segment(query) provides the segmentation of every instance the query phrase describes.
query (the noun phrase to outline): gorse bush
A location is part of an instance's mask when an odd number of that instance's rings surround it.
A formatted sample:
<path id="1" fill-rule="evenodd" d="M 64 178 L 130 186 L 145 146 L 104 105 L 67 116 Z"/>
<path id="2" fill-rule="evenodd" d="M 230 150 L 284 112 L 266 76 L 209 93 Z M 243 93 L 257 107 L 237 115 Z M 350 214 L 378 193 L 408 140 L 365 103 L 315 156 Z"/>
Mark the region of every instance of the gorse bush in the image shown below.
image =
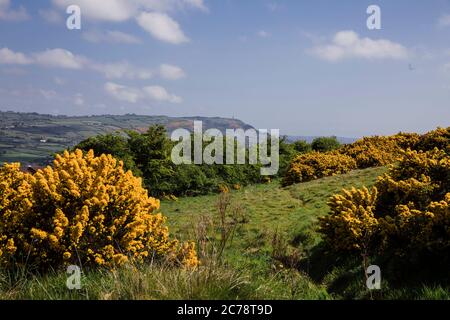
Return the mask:
<path id="1" fill-rule="evenodd" d="M 425 151 L 429 151 L 435 148 L 446 151 L 450 155 L 450 127 L 447 128 L 438 128 L 423 135 L 419 138 L 415 145 L 413 149 Z"/>
<path id="2" fill-rule="evenodd" d="M 283 180 L 283 185 L 285 186 L 297 183 L 309 181 L 323 177 L 336 175 L 345 173 L 356 168 L 356 162 L 351 157 L 335 152 L 322 153 L 318 152 L 310 152 L 312 153 L 301 154 L 294 158 Z"/>
<path id="3" fill-rule="evenodd" d="M 380 137 L 377 136 L 373 137 L 366 137 L 350 145 L 345 146 L 339 151 L 342 153 L 353 158 L 356 162 L 358 168 L 361 169 L 372 167 L 382 166 L 390 164 L 396 161 L 398 158 L 401 148 L 394 137 Z"/>
<path id="4" fill-rule="evenodd" d="M 375 187 L 371 192 L 367 188 L 357 189 L 353 188 L 352 190 L 343 190 L 341 194 L 334 195 L 329 201 L 330 215 L 321 219 L 321 232 L 325 235 L 328 242 L 337 250 L 363 250 L 367 249 L 367 244 L 371 241 L 373 236 L 377 231 L 379 223 L 375 216 L 375 212 L 377 196 L 377 190 Z"/>
<path id="5" fill-rule="evenodd" d="M 431 254 L 438 255 L 443 259 L 450 259 L 450 156 L 443 150 L 435 149 L 427 152 L 407 150 L 403 152 L 403 156 L 398 164 L 393 166 L 388 173 L 380 177 L 370 193 L 367 189 L 346 191 L 331 198 L 329 204 L 331 210 L 330 214 L 320 220 L 321 232 L 327 244 L 337 251 L 359 251 L 366 250 L 374 254 L 402 256 L 407 258 L 424 254 Z"/>
<path id="6" fill-rule="evenodd" d="M 350 169 L 362 169 L 389 165 L 394 163 L 399 160 L 407 149 L 422 151 L 430 151 L 436 148 L 444 151 L 450 154 L 450 127 L 446 129 L 440 128 L 422 135 L 411 133 L 401 133 L 391 136 L 381 136 L 365 137 L 351 144 L 345 145 L 335 151 L 325 153 L 335 156 L 340 153 L 342 159 L 349 157 L 355 161 L 356 165 Z M 327 174 L 314 174 L 318 170 L 314 170 L 310 167 L 321 167 L 317 164 L 311 166 L 311 160 L 323 161 L 329 163 L 322 155 L 315 153 L 297 156 L 292 161 L 283 180 L 285 185 L 306 181 L 324 176 L 343 173 L 347 171 L 342 171 L 340 166 L 335 167 L 335 172 L 329 172 L 333 169 L 333 165 L 326 169 Z"/>
<path id="7" fill-rule="evenodd" d="M 165 217 L 156 212 L 159 208 L 159 200 L 149 197 L 147 192 L 142 186 L 141 179 L 134 177 L 131 171 L 124 172 L 123 165 L 111 156 L 94 157 L 92 150 L 83 156 L 82 151 L 78 150 L 73 153 L 66 152 L 56 157 L 53 166 L 38 171 L 33 175 L 21 172 L 18 164 L 6 165 L 0 169 L 0 257 L 0 264 L 6 267 L 21 265 L 28 265 L 44 270 L 70 264 L 89 266 L 103 266 L 109 268 L 131 262 L 142 262 L 148 259 L 166 258 L 174 262 L 188 266 L 199 265 L 194 247 L 192 243 L 179 244 L 177 240 L 170 240 L 168 229 L 165 225 Z"/>

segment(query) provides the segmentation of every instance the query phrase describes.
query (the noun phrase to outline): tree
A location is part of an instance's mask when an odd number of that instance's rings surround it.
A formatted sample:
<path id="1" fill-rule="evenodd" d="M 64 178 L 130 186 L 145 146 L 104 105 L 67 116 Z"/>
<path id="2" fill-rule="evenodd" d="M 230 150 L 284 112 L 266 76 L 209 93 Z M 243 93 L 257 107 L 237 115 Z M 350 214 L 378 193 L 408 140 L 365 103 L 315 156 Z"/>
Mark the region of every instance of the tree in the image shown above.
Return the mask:
<path id="1" fill-rule="evenodd" d="M 299 141 L 295 141 L 292 145 L 294 149 L 297 153 L 306 153 L 312 150 L 311 144 L 303 140 L 297 140 Z"/>
<path id="2" fill-rule="evenodd" d="M 340 143 L 335 136 L 331 137 L 321 137 L 314 139 L 311 145 L 311 146 L 314 151 L 325 152 L 334 150 L 339 148 L 341 145 Z"/>
<path id="3" fill-rule="evenodd" d="M 119 133 L 114 133 L 110 134 L 95 136 L 83 141 L 76 146 L 74 150 L 78 149 L 82 150 L 86 152 L 93 150 L 96 156 L 100 156 L 104 154 L 108 155 L 109 154 L 113 155 L 116 159 L 123 161 L 125 170 L 131 170 L 135 176 L 142 176 L 142 172 L 137 168 L 134 158 L 129 146 L 126 136 L 122 135 Z"/>

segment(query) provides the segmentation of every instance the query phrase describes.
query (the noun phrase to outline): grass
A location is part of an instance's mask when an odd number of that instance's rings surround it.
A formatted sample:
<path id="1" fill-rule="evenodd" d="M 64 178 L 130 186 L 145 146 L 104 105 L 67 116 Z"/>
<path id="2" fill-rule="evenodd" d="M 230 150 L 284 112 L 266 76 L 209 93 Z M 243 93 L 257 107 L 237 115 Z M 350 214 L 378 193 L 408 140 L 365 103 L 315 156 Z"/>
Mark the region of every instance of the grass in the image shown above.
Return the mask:
<path id="1" fill-rule="evenodd" d="M 328 213 L 327 201 L 330 196 L 346 188 L 374 185 L 377 177 L 385 172 L 387 168 L 373 168 L 364 170 L 357 170 L 345 175 L 326 178 L 284 188 L 276 181 L 267 184 L 249 186 L 229 194 L 182 198 L 177 201 L 162 201 L 161 210 L 168 218 L 169 231 L 181 240 L 195 239 L 203 265 L 198 270 L 192 271 L 169 267 L 160 263 L 134 267 L 130 266 L 112 272 L 104 271 L 87 271 L 83 273 L 83 288 L 79 291 L 69 291 L 65 285 L 67 275 L 61 270 L 42 276 L 27 276 L 25 272 L 0 273 L 0 299 L 223 299 L 227 300 L 244 299 L 366 299 L 371 298 L 365 286 L 365 278 L 358 258 L 346 257 L 331 257 L 323 251 L 317 229 L 317 218 Z M 374 294 L 375 299 L 450 299 L 449 288 L 438 284 L 432 285 L 417 284 L 404 287 L 394 287 L 385 280 L 381 290 Z"/>
<path id="2" fill-rule="evenodd" d="M 328 210 L 327 203 L 329 197 L 345 188 L 358 187 L 365 185 L 370 186 L 374 184 L 376 177 L 386 172 L 386 168 L 373 168 L 364 170 L 356 170 L 344 176 L 329 177 L 305 183 L 282 188 L 277 180 L 269 184 L 253 185 L 231 193 L 233 203 L 239 204 L 245 215 L 246 222 L 239 229 L 232 245 L 228 250 L 228 254 L 235 255 L 237 260 L 265 260 L 270 246 L 271 237 L 276 233 L 280 233 L 292 243 L 297 243 L 301 240 L 310 242 L 310 246 L 317 244 L 319 238 L 315 230 L 315 225 L 318 217 L 326 215 Z M 184 239 L 189 239 L 195 224 L 200 217 L 211 215 L 217 211 L 216 207 L 219 195 L 204 196 L 180 199 L 176 201 L 162 201 L 161 210 L 168 218 L 168 222 L 171 232 Z"/>

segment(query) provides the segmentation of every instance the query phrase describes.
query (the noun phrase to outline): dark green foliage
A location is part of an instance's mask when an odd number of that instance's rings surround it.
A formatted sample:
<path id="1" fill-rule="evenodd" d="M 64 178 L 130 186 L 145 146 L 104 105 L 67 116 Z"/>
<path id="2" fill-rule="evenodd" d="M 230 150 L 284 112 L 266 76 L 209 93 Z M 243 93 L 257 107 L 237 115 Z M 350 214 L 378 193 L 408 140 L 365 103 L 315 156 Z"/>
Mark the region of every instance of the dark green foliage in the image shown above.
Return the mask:
<path id="1" fill-rule="evenodd" d="M 294 149 L 297 153 L 306 153 L 312 151 L 312 145 L 307 142 L 303 140 L 299 140 L 292 143 L 292 145 Z"/>
<path id="2" fill-rule="evenodd" d="M 338 141 L 336 137 L 321 137 L 314 139 L 311 145 L 312 149 L 315 151 L 324 152 L 331 151 L 337 149 L 341 146 L 340 142 Z"/>
<path id="3" fill-rule="evenodd" d="M 127 139 L 124 135 L 121 135 L 117 133 L 110 134 L 94 137 L 90 138 L 81 142 L 76 148 L 87 151 L 93 149 L 96 155 L 106 154 L 110 154 L 114 155 L 117 159 L 123 161 L 125 170 L 130 170 L 137 176 L 142 176 L 142 172 L 137 167 L 130 150 Z"/>
<path id="4" fill-rule="evenodd" d="M 126 169 L 131 170 L 136 174 L 143 177 L 144 183 L 152 196 L 161 197 L 172 195 L 181 196 L 194 196 L 219 191 L 219 185 L 225 185 L 232 187 L 236 185 L 242 186 L 261 182 L 260 165 L 256 164 L 230 165 L 201 165 L 189 164 L 175 165 L 171 159 L 171 152 L 175 143 L 168 138 L 165 127 L 156 125 L 149 128 L 146 133 L 142 134 L 132 131 L 126 131 L 127 135 L 113 134 L 102 135 L 85 140 L 75 147 L 86 151 L 93 150 L 96 155 L 107 153 L 123 161 Z M 292 149 L 286 144 L 282 145 L 287 148 L 284 153 L 290 157 Z M 289 164 L 290 158 L 286 158 L 285 162 Z M 235 149 L 239 148 L 236 142 Z M 248 160 L 248 153 L 245 154 Z"/>

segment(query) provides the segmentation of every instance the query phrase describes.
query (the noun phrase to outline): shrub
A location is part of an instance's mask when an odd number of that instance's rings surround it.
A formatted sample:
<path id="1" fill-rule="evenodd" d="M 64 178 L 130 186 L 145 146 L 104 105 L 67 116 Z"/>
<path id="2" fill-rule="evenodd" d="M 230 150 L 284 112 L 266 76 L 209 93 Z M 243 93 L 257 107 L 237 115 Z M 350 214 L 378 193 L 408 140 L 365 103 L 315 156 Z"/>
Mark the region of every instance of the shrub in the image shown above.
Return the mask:
<path id="1" fill-rule="evenodd" d="M 320 219 L 321 231 L 326 242 L 337 251 L 348 250 L 363 250 L 361 244 L 375 252 L 389 255 L 393 254 L 405 257 L 419 256 L 424 253 L 441 254 L 444 259 L 450 258 L 449 250 L 450 244 L 450 156 L 441 150 L 435 149 L 427 152 L 407 150 L 403 152 L 402 160 L 390 169 L 388 173 L 380 177 L 373 190 L 370 194 L 367 189 L 346 191 L 331 198 L 329 205 L 331 210 L 329 215 Z"/>
<path id="2" fill-rule="evenodd" d="M 433 150 L 435 148 L 446 151 L 450 155 L 450 127 L 447 128 L 438 128 L 425 134 L 421 136 L 419 140 L 415 146 L 414 149 L 418 150 L 427 151 Z"/>
<path id="3" fill-rule="evenodd" d="M 335 195 L 329 200 L 330 215 L 325 217 L 320 218 L 321 225 L 320 230 L 326 237 L 326 241 L 331 244 L 337 250 L 364 250 L 371 246 L 372 237 L 376 234 L 379 223 L 375 216 L 375 208 L 377 197 L 377 191 L 375 187 L 371 192 L 366 188 L 358 190 L 354 188 L 349 191 L 344 189 L 341 194 Z"/>
<path id="4" fill-rule="evenodd" d="M 179 245 L 178 241 L 170 239 L 164 216 L 156 212 L 159 208 L 159 200 L 149 197 L 142 185 L 141 179 L 134 177 L 131 171 L 125 172 L 122 163 L 109 156 L 94 157 L 92 150 L 85 155 L 78 149 L 73 153 L 66 152 L 56 157 L 53 166 L 38 171 L 33 175 L 21 173 L 18 165 L 7 165 L 0 169 L 0 177 L 2 181 L 0 192 L 0 263 L 8 268 L 16 264 L 28 264 L 43 270 L 69 264 L 81 264 L 85 266 L 103 266 L 110 268 L 130 261 L 141 262 L 149 258 L 168 257 L 191 266 L 196 266 L 198 262 L 192 243 Z"/>
<path id="5" fill-rule="evenodd" d="M 345 146 L 339 151 L 342 153 L 353 158 L 356 162 L 358 168 L 362 169 L 371 167 L 384 166 L 392 163 L 396 161 L 401 150 L 395 138 L 393 137 L 383 137 L 376 136 L 372 137 L 366 137 L 350 145 Z"/>
<path id="6" fill-rule="evenodd" d="M 312 149 L 311 144 L 303 140 L 300 140 L 293 142 L 292 145 L 294 149 L 297 153 L 306 153 L 312 151 Z"/>
<path id="7" fill-rule="evenodd" d="M 356 168 L 356 162 L 351 157 L 335 152 L 324 153 L 316 152 L 310 152 L 312 153 L 303 154 L 296 157 L 292 162 L 283 180 L 283 185 L 285 186 L 297 183 L 309 181 L 323 177 L 336 175 L 345 173 Z"/>
<path id="8" fill-rule="evenodd" d="M 171 151 L 174 144 L 168 137 L 164 126 L 155 125 L 150 127 L 145 134 L 127 130 L 126 135 L 114 134 L 101 135 L 81 142 L 76 148 L 87 152 L 92 149 L 96 155 L 109 154 L 124 162 L 124 168 L 131 170 L 134 174 L 143 178 L 143 183 L 153 197 L 164 198 L 171 195 L 180 196 L 194 196 L 213 192 L 217 192 L 219 184 L 233 185 L 238 184 L 243 186 L 253 183 L 261 182 L 260 170 L 261 164 L 249 165 L 200 165 L 190 164 L 175 165 L 171 159 Z M 280 141 L 280 164 L 281 170 L 288 166 L 294 152 L 290 145 Z M 237 141 L 234 148 L 238 148 Z"/>
<path id="9" fill-rule="evenodd" d="M 320 138 L 315 138 L 311 144 L 312 150 L 320 152 L 326 152 L 338 149 L 341 145 L 339 141 L 338 141 L 336 137 L 318 137 Z"/>

